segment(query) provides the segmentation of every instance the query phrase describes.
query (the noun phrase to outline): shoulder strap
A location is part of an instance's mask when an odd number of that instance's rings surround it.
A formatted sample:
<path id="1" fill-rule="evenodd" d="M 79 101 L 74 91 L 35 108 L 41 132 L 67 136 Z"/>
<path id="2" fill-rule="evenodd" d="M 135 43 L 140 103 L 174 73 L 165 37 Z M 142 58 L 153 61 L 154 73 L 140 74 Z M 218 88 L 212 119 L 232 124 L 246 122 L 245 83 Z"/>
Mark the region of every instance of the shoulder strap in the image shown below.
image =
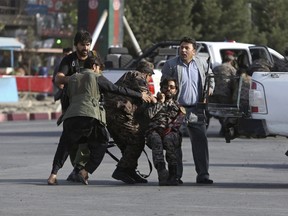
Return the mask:
<path id="1" fill-rule="evenodd" d="M 145 150 L 144 148 L 143 150 L 144 154 L 145 154 L 148 161 L 149 167 L 149 174 L 143 174 L 139 172 L 141 171 L 137 170 L 136 171 L 137 173 L 144 178 L 148 178 L 150 175 L 152 171 L 153 167 L 151 162 L 146 151 Z M 108 144 L 106 151 L 106 152 L 109 156 L 117 162 L 119 162 L 119 160 L 115 155 L 111 153 L 108 149 L 109 148 L 116 146 L 115 142 L 113 141 L 109 141 Z"/>

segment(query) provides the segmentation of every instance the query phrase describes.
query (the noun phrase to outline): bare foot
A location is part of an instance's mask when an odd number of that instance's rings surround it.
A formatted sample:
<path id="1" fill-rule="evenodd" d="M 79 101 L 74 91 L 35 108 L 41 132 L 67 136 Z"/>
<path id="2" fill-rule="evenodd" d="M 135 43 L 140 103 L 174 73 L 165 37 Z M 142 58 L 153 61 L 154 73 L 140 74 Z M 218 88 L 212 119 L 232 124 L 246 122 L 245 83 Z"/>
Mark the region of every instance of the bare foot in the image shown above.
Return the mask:
<path id="1" fill-rule="evenodd" d="M 48 185 L 58 185 L 57 178 L 56 179 L 57 175 L 53 174 L 51 174 L 48 179 L 47 182 Z"/>
<path id="2" fill-rule="evenodd" d="M 89 179 L 88 172 L 84 169 L 83 169 L 79 171 L 78 175 L 79 179 L 83 184 L 88 185 L 88 177 Z"/>

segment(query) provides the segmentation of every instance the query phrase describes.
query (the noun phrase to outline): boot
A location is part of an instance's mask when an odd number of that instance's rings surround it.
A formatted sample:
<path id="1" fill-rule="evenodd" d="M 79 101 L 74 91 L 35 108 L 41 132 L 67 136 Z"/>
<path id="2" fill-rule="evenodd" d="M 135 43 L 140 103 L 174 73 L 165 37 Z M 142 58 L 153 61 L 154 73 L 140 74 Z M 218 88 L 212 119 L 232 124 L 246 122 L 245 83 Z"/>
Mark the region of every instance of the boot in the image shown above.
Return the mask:
<path id="1" fill-rule="evenodd" d="M 117 180 L 120 180 L 127 184 L 133 184 L 135 183 L 134 179 L 132 179 L 129 175 L 129 171 L 125 168 L 117 166 L 117 167 L 114 172 L 113 171 L 112 177 Z"/>
<path id="2" fill-rule="evenodd" d="M 170 165 L 168 166 L 169 172 L 168 185 L 172 186 L 176 186 L 178 185 L 177 176 L 177 165 Z"/>
<path id="3" fill-rule="evenodd" d="M 129 168 L 128 170 L 127 168 L 129 176 L 136 182 L 134 183 L 146 183 L 148 182 L 147 179 L 144 178 L 138 174 L 134 168 Z"/>
<path id="4" fill-rule="evenodd" d="M 165 166 L 165 162 L 161 162 L 157 164 L 156 167 L 158 175 L 159 186 L 163 186 L 167 185 L 167 180 L 169 175 L 168 171 Z"/>

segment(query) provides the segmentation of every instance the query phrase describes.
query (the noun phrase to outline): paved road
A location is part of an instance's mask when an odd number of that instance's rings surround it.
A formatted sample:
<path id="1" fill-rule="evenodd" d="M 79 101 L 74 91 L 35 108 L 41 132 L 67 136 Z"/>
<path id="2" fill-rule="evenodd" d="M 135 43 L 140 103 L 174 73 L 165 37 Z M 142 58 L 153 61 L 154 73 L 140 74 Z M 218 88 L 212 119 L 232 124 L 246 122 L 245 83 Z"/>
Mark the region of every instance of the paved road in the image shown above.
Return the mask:
<path id="1" fill-rule="evenodd" d="M 210 167 L 210 175 L 216 183 L 210 186 L 202 186 L 195 183 L 196 176 L 192 159 L 191 147 L 188 138 L 184 139 L 183 147 L 184 153 L 184 185 L 175 187 L 158 187 L 157 182 L 157 176 L 154 169 L 149 179 L 149 183 L 144 185 L 126 185 L 111 178 L 111 174 L 115 168 L 115 162 L 107 155 L 96 173 L 92 175 L 88 186 L 72 184 L 64 181 L 71 170 L 71 166 L 68 160 L 59 174 L 59 186 L 46 186 L 46 180 L 49 174 L 53 157 L 57 146 L 57 142 L 61 131 L 61 127 L 56 127 L 55 121 L 26 121 L 24 122 L 0 122 L 0 216 L 48 216 L 52 215 L 63 216 L 81 215 L 114 216 L 168 216 L 241 216 L 245 215 L 262 216 L 286 216 L 288 211 L 288 158 L 284 154 L 288 147 L 286 138 L 248 139 L 244 138 L 233 140 L 230 144 L 225 143 L 224 139 L 216 136 L 220 126 L 216 121 L 212 121 L 208 132 L 209 138 L 211 166 Z M 140 171 L 148 173 L 148 166 L 145 157 L 141 157 L 139 167 Z M 121 155 L 116 147 L 111 149 L 115 155 Z"/>

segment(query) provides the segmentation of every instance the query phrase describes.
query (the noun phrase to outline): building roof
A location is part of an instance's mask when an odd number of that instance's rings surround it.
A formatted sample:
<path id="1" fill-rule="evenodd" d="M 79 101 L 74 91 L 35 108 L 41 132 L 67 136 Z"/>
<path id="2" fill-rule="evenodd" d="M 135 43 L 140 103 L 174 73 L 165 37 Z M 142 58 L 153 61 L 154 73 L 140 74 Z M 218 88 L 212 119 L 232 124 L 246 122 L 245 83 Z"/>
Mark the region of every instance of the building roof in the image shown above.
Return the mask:
<path id="1" fill-rule="evenodd" d="M 24 49 L 25 45 L 15 38 L 9 37 L 0 37 L 0 49 Z"/>

